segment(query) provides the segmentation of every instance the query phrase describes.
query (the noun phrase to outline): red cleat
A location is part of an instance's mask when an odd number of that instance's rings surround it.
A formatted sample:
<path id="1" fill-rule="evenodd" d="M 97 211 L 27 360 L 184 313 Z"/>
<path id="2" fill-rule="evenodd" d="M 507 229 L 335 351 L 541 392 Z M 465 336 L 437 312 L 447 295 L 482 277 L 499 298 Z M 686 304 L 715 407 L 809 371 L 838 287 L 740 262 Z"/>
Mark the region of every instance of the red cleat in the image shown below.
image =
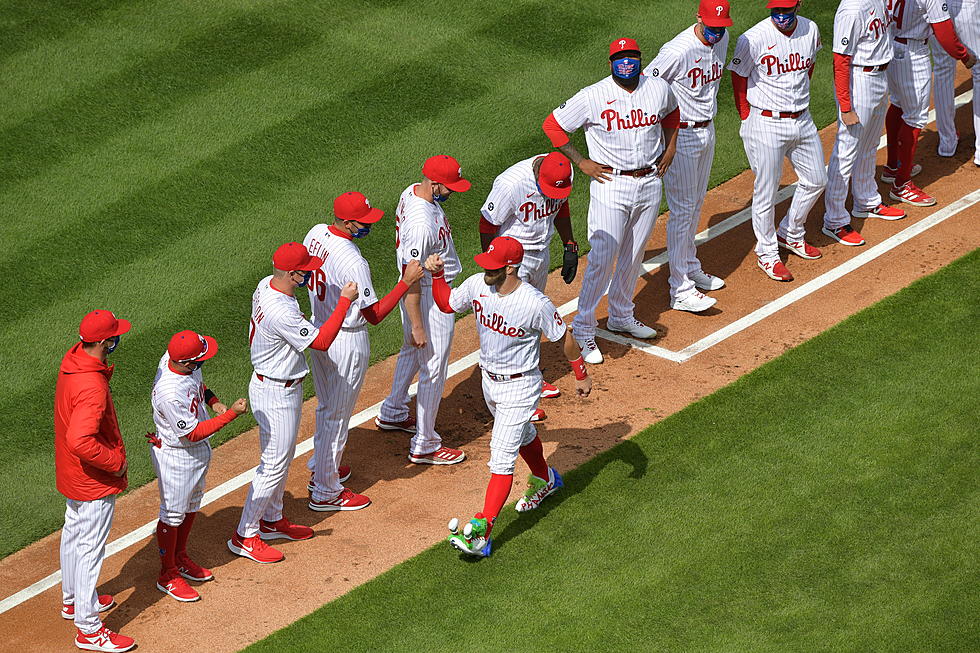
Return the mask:
<path id="1" fill-rule="evenodd" d="M 339 482 L 342 483 L 346 482 L 352 476 L 352 470 L 350 466 L 342 465 L 338 467 Z M 314 473 L 311 472 L 310 479 L 307 487 L 309 492 L 312 493 L 315 489 Z"/>
<path id="2" fill-rule="evenodd" d="M 889 194 L 892 199 L 898 200 L 916 206 L 932 206 L 937 203 L 936 199 L 926 193 L 915 185 L 910 180 L 900 187 L 892 186 Z"/>
<path id="3" fill-rule="evenodd" d="M 852 211 L 852 216 L 858 218 L 880 218 L 886 220 L 898 220 L 906 217 L 907 214 L 902 210 L 896 207 L 890 207 L 880 203 L 877 207 L 865 210 L 856 210 Z"/>
<path id="4" fill-rule="evenodd" d="M 780 260 L 770 263 L 765 263 L 760 259 L 758 262 L 758 266 L 771 278 L 777 281 L 786 282 L 793 281 L 793 277 L 784 264 Z"/>
<path id="5" fill-rule="evenodd" d="M 114 653 L 120 653 L 131 650 L 136 644 L 135 639 L 113 632 L 104 626 L 93 634 L 85 634 L 78 630 L 75 639 L 75 643 L 76 647 L 83 650 L 98 651 Z"/>
<path id="6" fill-rule="evenodd" d="M 284 559 L 285 556 L 278 550 L 268 545 L 257 535 L 247 538 L 243 538 L 236 532 L 231 539 L 227 541 L 228 548 L 234 553 L 241 556 L 263 564 L 278 562 Z"/>
<path id="7" fill-rule="evenodd" d="M 367 496 L 358 494 L 346 488 L 340 494 L 332 500 L 320 501 L 310 500 L 308 505 L 311 510 L 318 511 L 352 511 L 361 509 L 370 505 L 371 501 Z"/>
<path id="8" fill-rule="evenodd" d="M 410 453 L 408 457 L 411 462 L 418 464 L 449 465 L 459 463 L 466 459 L 463 451 L 442 446 L 436 451 L 428 454 L 418 455 Z"/>
<path id="9" fill-rule="evenodd" d="M 530 420 L 532 422 L 542 421 L 546 419 L 547 415 L 542 409 L 538 408 L 534 412 Z"/>
<path id="10" fill-rule="evenodd" d="M 183 577 L 179 575 L 175 575 L 169 578 L 165 577 L 159 578 L 156 584 L 157 589 L 177 600 L 183 602 L 192 602 L 200 600 L 200 596 L 197 591 L 192 588 Z"/>
<path id="11" fill-rule="evenodd" d="M 543 398 L 555 398 L 561 395 L 559 388 L 547 382 L 543 382 L 540 396 Z"/>
<path id="12" fill-rule="evenodd" d="M 190 580 L 200 582 L 208 581 L 213 579 L 213 574 L 210 570 L 199 565 L 195 562 L 185 553 L 181 554 L 177 554 L 176 559 L 178 571 L 183 578 Z"/>
<path id="13" fill-rule="evenodd" d="M 777 236 L 777 241 L 780 247 L 802 258 L 810 260 L 819 259 L 822 255 L 819 249 L 802 240 L 792 241 Z"/>
<path id="14" fill-rule="evenodd" d="M 860 234 L 849 225 L 845 225 L 835 229 L 822 228 L 822 232 L 826 235 L 844 245 L 851 246 L 861 246 L 866 242 Z"/>
<path id="15" fill-rule="evenodd" d="M 383 420 L 379 417 L 376 417 L 374 421 L 377 427 L 382 430 L 397 431 L 403 431 L 407 433 L 414 434 L 417 432 L 416 422 L 415 418 L 409 417 L 404 420 L 396 422 L 392 422 Z"/>
<path id="16" fill-rule="evenodd" d="M 298 541 L 309 539 L 313 537 L 314 533 L 312 528 L 302 525 L 292 524 L 285 517 L 275 522 L 268 522 L 262 519 L 259 524 L 259 537 L 263 540 L 285 539 L 289 540 Z"/>

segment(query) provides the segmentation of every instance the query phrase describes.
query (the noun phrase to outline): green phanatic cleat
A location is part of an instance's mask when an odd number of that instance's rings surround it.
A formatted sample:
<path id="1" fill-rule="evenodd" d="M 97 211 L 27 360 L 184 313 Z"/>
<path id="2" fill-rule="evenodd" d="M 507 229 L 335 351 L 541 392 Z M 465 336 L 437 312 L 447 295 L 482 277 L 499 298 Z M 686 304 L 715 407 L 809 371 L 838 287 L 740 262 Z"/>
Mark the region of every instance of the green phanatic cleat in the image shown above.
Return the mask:
<path id="1" fill-rule="evenodd" d="M 448 527 L 451 533 L 447 540 L 456 549 L 465 554 L 481 557 L 487 557 L 491 554 L 492 546 L 492 539 L 487 536 L 489 525 L 487 518 L 474 517 L 460 529 L 458 519 L 454 518 L 450 521 Z"/>

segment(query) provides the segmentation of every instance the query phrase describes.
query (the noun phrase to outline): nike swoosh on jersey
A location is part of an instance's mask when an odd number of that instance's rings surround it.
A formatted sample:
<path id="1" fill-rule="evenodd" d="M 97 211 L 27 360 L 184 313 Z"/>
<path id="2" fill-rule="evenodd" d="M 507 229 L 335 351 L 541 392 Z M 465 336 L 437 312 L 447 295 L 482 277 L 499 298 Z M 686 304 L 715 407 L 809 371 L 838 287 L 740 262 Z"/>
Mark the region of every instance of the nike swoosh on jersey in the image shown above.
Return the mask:
<path id="1" fill-rule="evenodd" d="M 534 196 L 535 194 L 535 192 L 533 192 L 526 195 L 526 198 L 530 198 Z"/>
<path id="2" fill-rule="evenodd" d="M 776 44 L 774 44 L 768 47 L 769 51 L 770 50 L 774 48 L 775 46 L 776 48 Z"/>
<path id="3" fill-rule="evenodd" d="M 617 100 L 613 99 L 615 100 L 608 101 L 605 103 L 610 104 L 611 104 L 615 102 Z"/>
<path id="4" fill-rule="evenodd" d="M 700 57 L 694 61 L 696 62 L 694 63 L 699 63 L 702 59 L 704 57 Z"/>

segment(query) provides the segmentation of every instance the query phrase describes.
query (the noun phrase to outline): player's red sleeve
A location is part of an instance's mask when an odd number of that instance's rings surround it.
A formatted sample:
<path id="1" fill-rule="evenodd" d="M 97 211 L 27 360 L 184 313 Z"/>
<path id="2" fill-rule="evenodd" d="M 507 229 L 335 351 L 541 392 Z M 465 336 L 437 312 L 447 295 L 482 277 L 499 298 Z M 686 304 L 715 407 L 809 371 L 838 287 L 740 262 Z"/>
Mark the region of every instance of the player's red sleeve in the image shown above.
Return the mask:
<path id="1" fill-rule="evenodd" d="M 841 112 L 846 113 L 851 111 L 852 107 L 850 95 L 850 79 L 852 56 L 834 53 L 834 60 L 833 64 L 834 74 L 834 84 Z"/>
<path id="2" fill-rule="evenodd" d="M 216 416 L 204 421 L 199 422 L 193 431 L 185 436 L 192 442 L 197 442 L 206 438 L 212 435 L 236 418 L 239 415 L 234 411 L 229 409 L 220 415 Z"/>
<path id="3" fill-rule="evenodd" d="M 931 24 L 932 29 L 939 43 L 948 54 L 955 59 L 960 60 L 964 60 L 968 57 L 969 53 L 958 37 L 952 20 L 948 20 L 938 23 Z"/>
<path id="4" fill-rule="evenodd" d="M 434 301 L 442 312 L 450 314 L 456 313 L 449 304 L 451 290 L 445 279 L 443 273 L 437 275 L 433 274 L 432 279 L 432 290 Z"/>
<path id="5" fill-rule="evenodd" d="M 391 311 L 398 303 L 410 287 L 404 281 L 400 280 L 389 293 L 379 301 L 369 307 L 361 309 L 361 313 L 370 324 L 375 325 L 381 322 Z"/>
<path id="6" fill-rule="evenodd" d="M 570 219 L 570 212 L 569 203 L 567 202 L 563 203 L 558 212 L 555 219 Z"/>
<path id="7" fill-rule="evenodd" d="M 204 393 L 204 397 L 207 405 L 213 407 L 215 403 L 219 403 L 219 400 L 213 391 L 210 390 L 206 385 L 202 384 L 203 389 Z"/>
<path id="8" fill-rule="evenodd" d="M 112 399 L 98 388 L 87 388 L 79 393 L 66 432 L 66 442 L 68 449 L 83 462 L 110 473 L 117 473 L 125 463 L 125 451 L 105 446 L 98 438 L 100 427 L 107 404 Z"/>
<path id="9" fill-rule="evenodd" d="M 742 121 L 749 117 L 750 111 L 750 106 L 747 99 L 747 92 L 748 78 L 740 75 L 733 71 L 731 74 L 735 101 L 735 105 Z"/>
<path id="10" fill-rule="evenodd" d="M 675 108 L 672 112 L 665 116 L 661 122 L 661 127 L 668 129 L 677 129 L 679 126 L 679 108 Z"/>
<path id="11" fill-rule="evenodd" d="M 562 128 L 552 113 L 544 120 L 542 127 L 554 147 L 559 148 L 570 142 L 568 135 Z"/>
<path id="12" fill-rule="evenodd" d="M 326 351 L 330 346 L 336 337 L 343 323 L 351 304 L 351 300 L 342 296 L 338 299 L 338 303 L 330 317 L 320 328 L 318 335 L 308 347 L 321 351 Z"/>
<path id="13" fill-rule="evenodd" d="M 499 230 L 499 226 L 493 224 L 488 221 L 481 214 L 479 225 L 479 233 L 496 235 Z"/>

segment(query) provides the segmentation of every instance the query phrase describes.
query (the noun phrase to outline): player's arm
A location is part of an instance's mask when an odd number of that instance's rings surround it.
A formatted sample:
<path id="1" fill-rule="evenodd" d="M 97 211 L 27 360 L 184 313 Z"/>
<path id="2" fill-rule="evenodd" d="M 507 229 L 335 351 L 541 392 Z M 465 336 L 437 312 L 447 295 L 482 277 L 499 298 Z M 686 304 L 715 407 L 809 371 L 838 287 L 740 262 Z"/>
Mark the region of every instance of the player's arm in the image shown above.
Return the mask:
<path id="1" fill-rule="evenodd" d="M 424 270 L 418 260 L 411 260 L 405 267 L 401 278 L 387 295 L 380 300 L 368 306 L 361 309 L 361 313 L 368 322 L 373 325 L 379 324 L 397 305 L 412 284 L 416 283 L 424 275 Z"/>
<path id="2" fill-rule="evenodd" d="M 196 426 L 184 436 L 192 442 L 198 442 L 212 435 L 228 424 L 240 415 L 247 411 L 247 401 L 243 398 L 239 398 L 234 402 L 230 408 L 219 415 L 206 420 L 197 422 Z"/>
<path id="3" fill-rule="evenodd" d="M 586 174 L 601 183 L 611 179 L 611 167 L 591 160 L 581 154 L 570 141 L 569 134 L 584 126 L 588 118 L 589 104 L 585 94 L 581 91 L 555 110 L 545 119 L 542 128 L 554 146 L 565 155 Z"/>
<path id="4" fill-rule="evenodd" d="M 750 114 L 750 106 L 747 99 L 748 79 L 752 69 L 754 59 L 752 55 L 750 42 L 743 34 L 737 41 L 734 55 L 728 67 L 731 72 L 731 77 L 736 108 L 742 121 L 746 120 Z"/>
<path id="5" fill-rule="evenodd" d="M 97 437 L 109 397 L 108 392 L 103 392 L 98 388 L 86 388 L 79 393 L 66 432 L 66 442 L 68 449 L 82 461 L 87 464 L 117 476 L 123 476 L 127 466 L 124 450 L 113 449 L 102 444 Z"/>
<path id="6" fill-rule="evenodd" d="M 202 384 L 204 391 L 204 395 L 205 403 L 211 408 L 214 413 L 219 415 L 222 414 L 229 409 L 221 402 L 213 391 L 205 385 Z"/>
<path id="7" fill-rule="evenodd" d="M 976 57 L 963 45 L 958 36 L 953 22 L 950 18 L 943 21 L 929 24 L 937 40 L 950 57 L 962 61 L 968 69 L 972 68 L 976 63 Z"/>
<path id="8" fill-rule="evenodd" d="M 357 296 L 359 291 L 356 283 L 349 282 L 342 288 L 338 302 L 330 317 L 320 328 L 315 337 L 309 344 L 310 348 L 321 351 L 327 351 L 341 329 L 352 302 Z"/>
<path id="9" fill-rule="evenodd" d="M 668 87 L 668 98 L 666 108 L 668 112 L 662 119 L 661 123 L 662 135 L 665 147 L 656 163 L 657 170 L 656 175 L 662 178 L 666 173 L 669 168 L 676 153 L 676 148 L 679 124 L 679 108 L 672 90 Z"/>
<path id="10" fill-rule="evenodd" d="M 574 238 L 570 215 L 569 201 L 565 201 L 560 208 L 554 220 L 555 229 L 563 244 L 563 261 L 561 275 L 565 284 L 571 284 L 577 274 L 578 260 L 578 245 Z"/>
<path id="11" fill-rule="evenodd" d="M 486 252 L 492 240 L 496 237 L 504 223 L 514 215 L 517 206 L 514 196 L 513 188 L 503 183 L 497 179 L 494 183 L 488 196 L 481 209 L 479 229 L 482 250 Z"/>
<path id="12" fill-rule="evenodd" d="M 469 307 L 472 297 L 472 285 L 469 278 L 456 289 L 451 289 L 444 277 L 444 264 L 439 254 L 431 254 L 425 262 L 425 269 L 431 272 L 432 280 L 432 287 L 433 299 L 441 311 L 448 314 L 463 312 Z"/>
<path id="13" fill-rule="evenodd" d="M 565 356 L 573 370 L 576 381 L 576 393 L 584 398 L 590 394 L 592 387 L 592 381 L 587 371 L 583 355 L 574 338 L 570 326 L 566 331 L 563 343 L 563 348 Z"/>
<path id="14" fill-rule="evenodd" d="M 424 328 L 424 324 L 421 306 L 421 285 L 418 281 L 413 284 L 409 288 L 405 295 L 405 309 L 411 325 L 411 334 L 412 344 L 418 348 L 424 348 L 427 341 L 427 335 Z"/>

